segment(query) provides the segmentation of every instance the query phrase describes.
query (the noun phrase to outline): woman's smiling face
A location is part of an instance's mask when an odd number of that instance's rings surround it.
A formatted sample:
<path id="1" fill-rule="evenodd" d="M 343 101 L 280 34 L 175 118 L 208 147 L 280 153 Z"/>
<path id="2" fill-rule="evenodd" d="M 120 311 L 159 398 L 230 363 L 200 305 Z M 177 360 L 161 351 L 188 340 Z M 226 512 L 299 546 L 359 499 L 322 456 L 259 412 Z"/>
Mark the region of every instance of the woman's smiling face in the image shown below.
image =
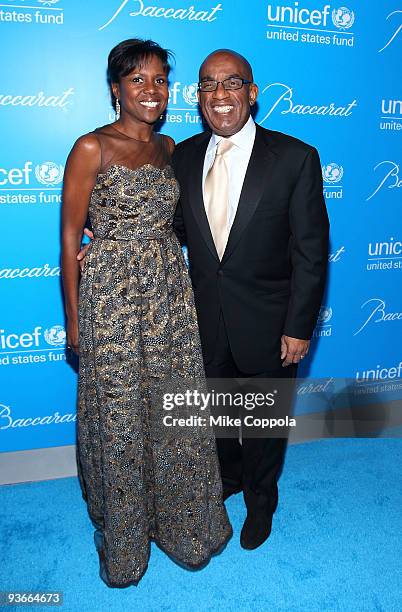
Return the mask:
<path id="1" fill-rule="evenodd" d="M 121 77 L 119 83 L 113 83 L 112 87 L 115 97 L 119 99 L 122 116 L 126 113 L 134 120 L 139 123 L 154 124 L 166 108 L 169 94 L 167 73 L 163 66 L 162 61 L 157 56 L 152 55 L 140 66 L 135 68 L 126 76 Z"/>

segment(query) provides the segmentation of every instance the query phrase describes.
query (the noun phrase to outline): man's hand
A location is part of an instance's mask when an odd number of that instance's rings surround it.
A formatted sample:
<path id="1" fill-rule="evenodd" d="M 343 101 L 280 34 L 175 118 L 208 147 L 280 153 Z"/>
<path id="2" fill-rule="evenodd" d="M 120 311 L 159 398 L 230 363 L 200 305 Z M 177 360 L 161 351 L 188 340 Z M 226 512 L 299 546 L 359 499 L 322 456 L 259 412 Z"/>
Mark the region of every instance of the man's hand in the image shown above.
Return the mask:
<path id="1" fill-rule="evenodd" d="M 83 272 L 85 265 L 85 257 L 87 252 L 90 245 L 91 244 L 87 244 L 83 246 L 82 247 L 77 256 L 77 261 L 78 259 L 81 271 L 82 272 Z M 84 230 L 84 234 L 92 240 L 94 236 L 92 232 L 86 228 Z"/>
<path id="2" fill-rule="evenodd" d="M 305 340 L 293 338 L 282 334 L 281 341 L 281 359 L 284 360 L 281 367 L 285 367 L 291 364 L 300 362 L 300 360 L 304 358 L 308 352 L 310 344 L 310 340 Z"/>

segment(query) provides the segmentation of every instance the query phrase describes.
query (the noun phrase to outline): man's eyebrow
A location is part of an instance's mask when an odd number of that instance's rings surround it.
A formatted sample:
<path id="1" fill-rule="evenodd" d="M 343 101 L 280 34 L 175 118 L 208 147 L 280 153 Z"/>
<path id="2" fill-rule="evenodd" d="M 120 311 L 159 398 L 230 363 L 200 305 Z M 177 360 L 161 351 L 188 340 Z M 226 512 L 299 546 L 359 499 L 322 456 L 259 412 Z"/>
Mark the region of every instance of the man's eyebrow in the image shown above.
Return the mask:
<path id="1" fill-rule="evenodd" d="M 238 73 L 235 73 L 225 76 L 225 79 L 232 78 L 244 78 Z M 215 78 L 211 76 L 207 75 L 201 78 L 201 81 L 208 80 L 215 80 Z"/>

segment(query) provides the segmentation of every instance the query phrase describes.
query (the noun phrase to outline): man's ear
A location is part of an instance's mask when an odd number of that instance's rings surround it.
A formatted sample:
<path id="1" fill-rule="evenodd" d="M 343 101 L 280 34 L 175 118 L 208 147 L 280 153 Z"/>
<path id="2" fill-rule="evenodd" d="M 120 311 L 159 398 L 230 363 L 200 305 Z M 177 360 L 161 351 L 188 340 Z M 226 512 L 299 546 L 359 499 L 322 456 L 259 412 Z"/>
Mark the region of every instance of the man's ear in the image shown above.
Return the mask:
<path id="1" fill-rule="evenodd" d="M 250 106 L 253 106 L 255 103 L 257 99 L 258 95 L 258 87 L 255 83 L 251 83 L 253 84 L 250 84 L 249 93 L 249 100 Z"/>

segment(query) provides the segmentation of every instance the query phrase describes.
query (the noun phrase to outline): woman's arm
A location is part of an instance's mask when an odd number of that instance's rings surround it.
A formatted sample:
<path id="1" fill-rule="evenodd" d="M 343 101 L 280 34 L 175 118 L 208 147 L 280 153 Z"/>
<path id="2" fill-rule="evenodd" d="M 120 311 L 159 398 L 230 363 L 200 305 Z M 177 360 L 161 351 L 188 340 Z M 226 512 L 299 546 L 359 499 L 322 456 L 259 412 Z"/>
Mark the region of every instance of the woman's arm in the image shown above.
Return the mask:
<path id="1" fill-rule="evenodd" d="M 67 343 L 78 354 L 78 297 L 79 275 L 79 264 L 76 257 L 80 247 L 83 229 L 87 216 L 90 196 L 101 164 L 101 154 L 100 145 L 96 136 L 89 134 L 78 139 L 70 153 L 67 162 L 64 177 L 62 215 L 62 271 L 67 321 Z"/>

